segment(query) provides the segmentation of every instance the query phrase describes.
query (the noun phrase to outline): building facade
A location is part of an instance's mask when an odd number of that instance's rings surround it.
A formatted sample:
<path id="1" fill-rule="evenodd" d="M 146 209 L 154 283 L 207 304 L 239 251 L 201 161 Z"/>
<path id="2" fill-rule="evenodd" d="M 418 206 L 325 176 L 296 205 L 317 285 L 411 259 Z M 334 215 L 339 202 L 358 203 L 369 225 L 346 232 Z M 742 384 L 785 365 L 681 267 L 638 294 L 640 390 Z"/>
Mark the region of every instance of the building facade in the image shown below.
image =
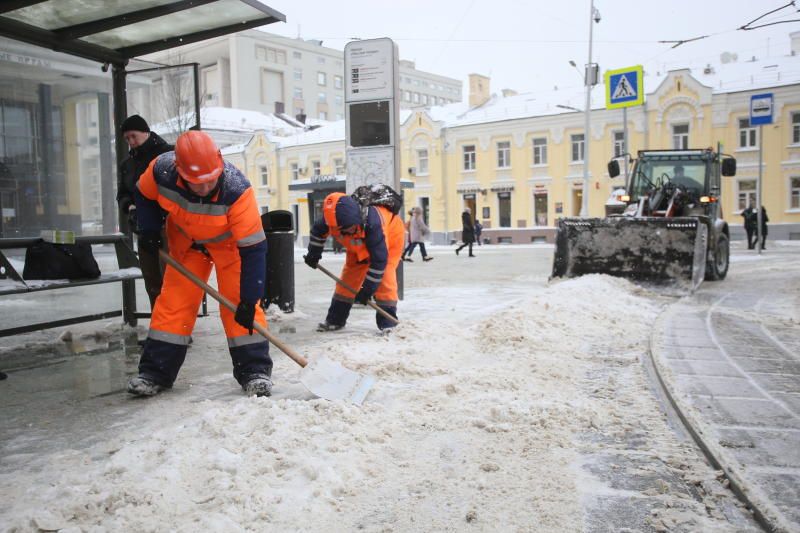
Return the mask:
<path id="1" fill-rule="evenodd" d="M 583 194 L 588 194 L 590 216 L 603 216 L 611 191 L 624 185 L 624 178 L 609 178 L 606 163 L 624 152 L 622 110 L 605 110 L 601 85 L 593 96 L 591 131 L 585 136 L 583 113 L 568 110 L 584 98 L 579 94 L 510 94 L 506 96 L 488 96 L 488 79 L 480 77 L 481 92 L 470 106 L 464 103 L 401 112 L 401 177 L 411 185 L 403 191 L 407 207 L 420 205 L 433 232 L 434 242 L 447 243 L 459 238 L 462 210 L 467 206 L 484 224 L 484 238 L 494 243 L 523 243 L 552 241 L 558 217 L 579 215 Z M 646 105 L 627 109 L 629 154 L 645 149 L 702 148 L 721 149 L 738 160 L 737 176 L 723 180 L 721 198 L 723 216 L 730 224 L 734 238 L 743 238 L 741 211 L 755 198 L 759 148 L 763 148 L 762 202 L 770 218 L 770 239 L 800 239 L 800 74 L 800 55 L 792 55 L 764 62 L 731 63 L 695 71 L 685 69 L 645 77 Z M 343 187 L 346 170 L 343 120 L 296 136 L 250 142 L 266 148 L 262 155 L 273 167 L 272 187 L 283 192 L 272 197 L 268 209 L 286 209 L 295 213 L 300 236 L 307 236 L 319 196 L 333 187 Z M 771 91 L 775 98 L 775 123 L 760 130 L 749 125 L 750 96 Z M 588 191 L 583 186 L 585 142 L 591 143 Z M 251 160 L 249 144 L 240 150 Z"/>
<path id="2" fill-rule="evenodd" d="M 333 121 L 344 119 L 344 57 L 342 51 L 322 46 L 322 41 L 288 38 L 257 30 L 250 30 L 178 48 L 169 52 L 146 56 L 152 61 L 168 64 L 195 62 L 200 64 L 200 92 L 204 105 L 244 109 L 269 113 L 285 113 L 293 117 L 301 115 L 320 120 Z M 459 80 L 417 70 L 413 62 L 401 59 L 399 87 L 402 107 L 422 107 L 447 104 L 461 101 L 462 88 Z M 161 121 L 169 117 L 156 117 Z"/>

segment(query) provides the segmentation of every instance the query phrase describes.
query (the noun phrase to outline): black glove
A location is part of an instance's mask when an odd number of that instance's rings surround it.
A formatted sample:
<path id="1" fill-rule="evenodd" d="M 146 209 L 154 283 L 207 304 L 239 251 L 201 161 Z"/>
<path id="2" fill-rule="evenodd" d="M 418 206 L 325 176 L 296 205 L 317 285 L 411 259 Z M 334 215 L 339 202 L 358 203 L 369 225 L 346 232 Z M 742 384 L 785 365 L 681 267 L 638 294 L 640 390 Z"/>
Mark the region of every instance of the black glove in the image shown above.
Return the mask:
<path id="1" fill-rule="evenodd" d="M 378 287 L 373 283 L 369 282 L 365 282 L 361 288 L 358 292 L 355 297 L 355 302 L 366 305 L 375 292 Z"/>
<path id="2" fill-rule="evenodd" d="M 255 303 L 240 301 L 236 309 L 234 318 L 237 323 L 243 327 L 249 330 L 249 334 L 252 335 L 254 327 L 255 307 Z"/>
<path id="3" fill-rule="evenodd" d="M 136 207 L 128 210 L 127 216 L 129 228 L 133 233 L 139 233 L 138 226 L 138 220 Z"/>
<path id="4" fill-rule="evenodd" d="M 138 241 L 139 251 L 143 250 L 153 255 L 158 255 L 158 250 L 163 246 L 163 241 L 160 232 L 147 231 L 139 233 Z"/>
<path id="5" fill-rule="evenodd" d="M 316 269 L 321 258 L 320 254 L 315 254 L 310 252 L 303 256 L 305 262 L 310 268 Z"/>

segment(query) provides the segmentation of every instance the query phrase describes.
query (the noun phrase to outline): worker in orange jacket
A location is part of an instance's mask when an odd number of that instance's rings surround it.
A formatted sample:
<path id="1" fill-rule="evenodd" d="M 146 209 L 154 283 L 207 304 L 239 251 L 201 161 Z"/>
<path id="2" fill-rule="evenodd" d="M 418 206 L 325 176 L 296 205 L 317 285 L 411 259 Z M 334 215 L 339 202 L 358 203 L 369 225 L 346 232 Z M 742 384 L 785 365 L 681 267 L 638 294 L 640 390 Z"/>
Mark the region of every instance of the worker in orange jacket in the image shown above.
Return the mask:
<path id="1" fill-rule="evenodd" d="M 346 259 L 340 278 L 351 287 L 361 287 L 356 295 L 337 284 L 325 322 L 319 324 L 316 331 L 333 331 L 344 327 L 354 302 L 365 305 L 374 296 L 376 304 L 396 318 L 398 297 L 396 272 L 404 247 L 405 228 L 402 220 L 384 206 L 369 206 L 363 209 L 354 198 L 343 193 L 332 193 L 325 198 L 323 206 L 323 219 L 316 221 L 312 228 L 307 254 L 304 258 L 309 267 L 316 268 L 321 257 L 324 245 L 329 234 L 346 249 Z M 380 330 L 392 328 L 395 324 L 376 312 L 376 322 Z"/>
<path id="2" fill-rule="evenodd" d="M 253 334 L 254 322 L 266 326 L 265 314 L 257 304 L 263 293 L 266 271 L 266 241 L 253 188 L 235 165 L 224 161 L 219 150 L 209 135 L 200 131 L 189 131 L 178 137 L 174 152 L 167 152 L 154 159 L 138 181 L 135 198 L 138 212 L 139 246 L 157 251 L 161 244 L 162 210 L 166 212 L 166 232 L 170 254 L 203 281 L 207 279 L 215 266 L 220 293 L 237 306 L 235 314 L 221 305 L 220 314 L 226 334 L 235 378 L 249 395 L 270 396 L 272 362 L 267 341 L 259 334 Z M 151 396 L 172 385 L 184 360 L 204 291 L 169 265 L 165 273 L 162 291 L 155 305 L 139 365 L 139 375 L 128 382 L 128 392 L 140 396 Z"/>

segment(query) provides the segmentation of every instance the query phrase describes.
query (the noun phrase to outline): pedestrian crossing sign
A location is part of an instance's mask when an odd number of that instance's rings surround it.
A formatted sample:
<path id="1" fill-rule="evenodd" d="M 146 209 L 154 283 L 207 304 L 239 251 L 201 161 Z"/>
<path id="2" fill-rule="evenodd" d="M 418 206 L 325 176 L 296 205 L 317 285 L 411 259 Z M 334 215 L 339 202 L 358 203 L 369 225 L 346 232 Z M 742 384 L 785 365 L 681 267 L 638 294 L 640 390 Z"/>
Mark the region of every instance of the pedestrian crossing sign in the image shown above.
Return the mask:
<path id="1" fill-rule="evenodd" d="M 605 72 L 606 104 L 606 108 L 611 109 L 641 105 L 644 101 L 643 72 L 643 67 L 640 65 L 609 71 Z"/>

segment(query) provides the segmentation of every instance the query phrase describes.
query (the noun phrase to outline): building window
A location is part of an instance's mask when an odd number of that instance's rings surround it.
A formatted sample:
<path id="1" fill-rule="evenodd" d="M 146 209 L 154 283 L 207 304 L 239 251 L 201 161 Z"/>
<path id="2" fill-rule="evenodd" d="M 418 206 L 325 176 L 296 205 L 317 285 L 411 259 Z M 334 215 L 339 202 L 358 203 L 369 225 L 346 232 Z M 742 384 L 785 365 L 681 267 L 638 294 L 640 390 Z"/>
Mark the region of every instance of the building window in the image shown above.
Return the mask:
<path id="1" fill-rule="evenodd" d="M 339 175 L 343 175 L 346 173 L 346 169 L 344 159 L 340 158 L 335 158 L 334 161 L 334 169 L 335 174 Z"/>
<path id="2" fill-rule="evenodd" d="M 325 111 L 319 111 L 319 116 L 317 117 L 321 120 L 327 120 L 327 112 Z"/>
<path id="3" fill-rule="evenodd" d="M 303 73 L 302 69 L 298 68 L 294 68 L 296 69 L 293 69 L 293 76 L 294 80 L 302 80 L 303 78 L 302 73 L 303 75 Z"/>
<path id="4" fill-rule="evenodd" d="M 741 118 L 739 121 L 739 148 L 750 148 L 757 147 L 758 141 L 757 132 L 757 128 L 750 125 L 749 118 Z"/>
<path id="5" fill-rule="evenodd" d="M 335 75 L 334 78 L 334 87 L 337 89 L 342 89 L 343 87 L 343 80 L 342 76 Z"/>
<path id="6" fill-rule="evenodd" d="M 497 143 L 497 164 L 498 168 L 507 168 L 511 166 L 510 159 L 510 142 L 506 141 Z"/>
<path id="7" fill-rule="evenodd" d="M 265 162 L 258 165 L 258 171 L 260 179 L 261 186 L 267 186 L 268 184 L 269 173 L 268 172 L 268 166 Z"/>
<path id="8" fill-rule="evenodd" d="M 301 52 L 297 51 L 293 51 L 293 58 L 296 59 L 302 59 L 302 55 Z"/>
<path id="9" fill-rule="evenodd" d="M 475 170 L 476 166 L 476 158 L 475 145 L 468 145 L 463 147 L 463 170 L 470 171 Z"/>
<path id="10" fill-rule="evenodd" d="M 672 129 L 673 135 L 673 149 L 688 149 L 689 145 L 689 124 L 682 124 L 680 125 L 673 125 Z"/>
<path id="11" fill-rule="evenodd" d="M 320 162 L 319 160 L 316 160 L 312 161 L 312 175 L 316 176 L 321 175 L 321 169 Z"/>
<path id="12" fill-rule="evenodd" d="M 419 197 L 420 206 L 422 210 L 423 219 L 426 225 L 430 224 L 429 220 L 430 202 L 428 197 Z"/>
<path id="13" fill-rule="evenodd" d="M 291 162 L 290 167 L 291 178 L 293 181 L 299 179 L 299 167 L 297 162 Z"/>
<path id="14" fill-rule="evenodd" d="M 613 157 L 617 158 L 623 156 L 627 151 L 625 144 L 624 131 L 615 131 L 613 134 L 613 140 L 614 144 L 613 149 Z"/>
<path id="15" fill-rule="evenodd" d="M 317 75 L 317 84 L 320 86 L 326 86 L 327 81 L 327 77 L 325 72 L 318 72 Z"/>
<path id="16" fill-rule="evenodd" d="M 800 144 L 800 112 L 796 113 L 792 113 L 792 144 Z"/>
<path id="17" fill-rule="evenodd" d="M 326 58 L 321 56 L 317 56 L 317 63 L 320 64 L 325 64 L 326 60 Z"/>
<path id="18" fill-rule="evenodd" d="M 426 106 L 428 105 L 429 101 L 428 95 L 424 94 L 422 96 L 422 104 Z"/>
<path id="19" fill-rule="evenodd" d="M 303 91 L 301 87 L 294 87 L 293 92 L 293 94 L 294 98 L 298 99 L 302 99 L 303 97 Z"/>
<path id="20" fill-rule="evenodd" d="M 428 162 L 428 149 L 421 149 L 417 151 L 417 175 L 426 175 L 429 173 Z"/>
<path id="21" fill-rule="evenodd" d="M 800 209 L 800 177 L 791 177 L 790 180 L 790 209 Z"/>
<path id="22" fill-rule="evenodd" d="M 273 63 L 286 65 L 286 51 L 264 46 L 256 45 L 255 48 L 256 59 L 262 60 Z"/>
<path id="23" fill-rule="evenodd" d="M 498 205 L 499 227 L 511 227 L 511 192 L 500 192 L 498 195 Z"/>
<path id="24" fill-rule="evenodd" d="M 412 99 L 413 103 L 419 103 L 420 97 L 419 93 L 415 92 L 414 92 L 412 96 Z"/>
<path id="25" fill-rule="evenodd" d="M 571 137 L 571 162 L 582 162 L 584 159 L 585 147 L 584 134 L 572 134 Z"/>
<path id="26" fill-rule="evenodd" d="M 340 95 L 335 95 L 335 105 L 338 106 L 342 106 L 343 104 L 343 97 Z"/>
<path id="27" fill-rule="evenodd" d="M 547 165 L 547 142 L 546 138 L 534 138 L 533 141 L 533 161 L 534 165 Z"/>
<path id="28" fill-rule="evenodd" d="M 404 101 L 409 102 L 411 102 L 411 92 L 409 91 L 403 91 L 404 99 Z"/>
<path id="29" fill-rule="evenodd" d="M 322 103 L 326 103 L 327 101 L 326 93 L 324 92 L 319 92 L 318 95 L 318 102 Z"/>
<path id="30" fill-rule="evenodd" d="M 750 205 L 756 205 L 756 180 L 738 180 L 737 208 L 740 212 Z"/>

